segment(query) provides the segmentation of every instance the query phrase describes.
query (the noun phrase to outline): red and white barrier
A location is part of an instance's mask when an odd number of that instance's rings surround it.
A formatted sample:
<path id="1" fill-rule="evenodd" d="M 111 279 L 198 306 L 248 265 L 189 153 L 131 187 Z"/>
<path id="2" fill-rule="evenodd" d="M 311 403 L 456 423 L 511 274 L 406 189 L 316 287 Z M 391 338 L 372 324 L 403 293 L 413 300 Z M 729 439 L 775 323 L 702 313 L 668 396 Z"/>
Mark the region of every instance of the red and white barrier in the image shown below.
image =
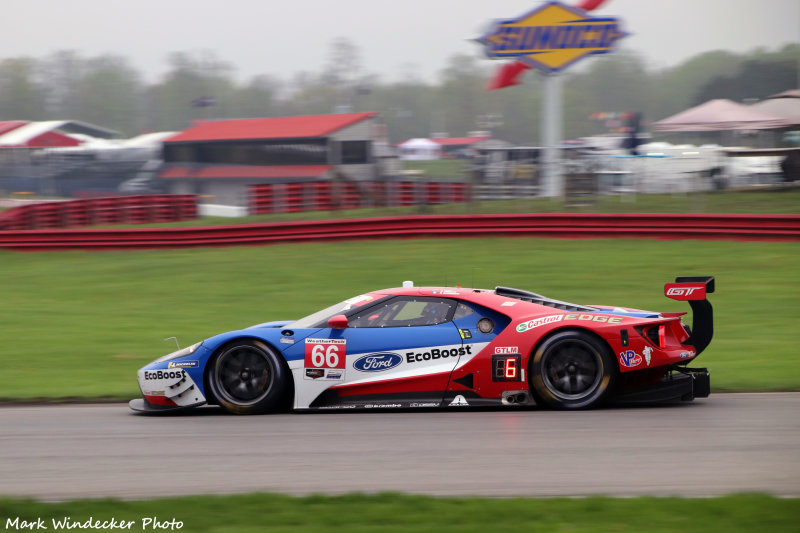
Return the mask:
<path id="1" fill-rule="evenodd" d="M 104 197 L 65 201 L 33 203 L 12 208 L 0 213 L 0 230 L 26 230 L 49 229 L 104 225 L 160 223 L 197 219 L 197 201 L 195 195 L 136 195 L 134 196 Z"/>

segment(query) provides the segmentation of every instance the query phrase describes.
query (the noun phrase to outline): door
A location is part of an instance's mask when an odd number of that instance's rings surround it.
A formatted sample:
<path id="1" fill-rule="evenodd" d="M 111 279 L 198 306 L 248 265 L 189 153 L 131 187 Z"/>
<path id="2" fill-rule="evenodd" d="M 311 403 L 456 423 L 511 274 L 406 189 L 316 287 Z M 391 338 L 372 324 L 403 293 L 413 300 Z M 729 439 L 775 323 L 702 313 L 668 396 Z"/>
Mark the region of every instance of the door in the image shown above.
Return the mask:
<path id="1" fill-rule="evenodd" d="M 310 407 L 328 408 L 341 407 L 432 407 L 439 406 L 447 389 L 450 376 L 461 355 L 471 348 L 463 346 L 461 334 L 453 321 L 458 302 L 443 298 L 415 296 L 396 296 L 367 307 L 358 308 L 347 313 L 348 325 L 346 329 L 324 328 L 305 340 L 305 371 L 325 376 L 329 386 L 311 402 Z M 340 383 L 330 383 L 331 370 L 335 380 L 341 379 Z"/>

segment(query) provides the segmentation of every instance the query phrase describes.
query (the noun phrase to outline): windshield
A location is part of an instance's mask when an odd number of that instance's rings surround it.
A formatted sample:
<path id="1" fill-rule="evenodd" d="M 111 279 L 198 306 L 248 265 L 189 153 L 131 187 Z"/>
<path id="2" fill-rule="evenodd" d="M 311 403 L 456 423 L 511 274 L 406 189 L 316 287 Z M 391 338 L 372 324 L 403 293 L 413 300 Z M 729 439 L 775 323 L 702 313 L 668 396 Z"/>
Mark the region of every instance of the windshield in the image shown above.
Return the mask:
<path id="1" fill-rule="evenodd" d="M 283 327 L 294 329 L 300 329 L 318 327 L 326 327 L 328 319 L 338 314 L 345 313 L 350 310 L 364 305 L 368 303 L 373 303 L 384 297 L 382 295 L 374 294 L 368 294 L 360 295 L 338 303 L 309 315 L 289 324 Z"/>

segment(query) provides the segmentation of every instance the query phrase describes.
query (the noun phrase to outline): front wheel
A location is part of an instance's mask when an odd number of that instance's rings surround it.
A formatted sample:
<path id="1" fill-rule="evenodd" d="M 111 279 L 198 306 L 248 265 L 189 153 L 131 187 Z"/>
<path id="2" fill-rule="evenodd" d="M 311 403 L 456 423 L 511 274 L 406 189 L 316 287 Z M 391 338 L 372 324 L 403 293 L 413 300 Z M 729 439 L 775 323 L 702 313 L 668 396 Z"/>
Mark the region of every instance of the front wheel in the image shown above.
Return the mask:
<path id="1" fill-rule="evenodd" d="M 538 405 L 543 405 L 558 409 L 578 409 L 596 406 L 603 402 L 614 388 L 617 372 L 614 367 L 615 361 L 608 347 L 594 336 L 582 331 L 569 330 L 557 333 L 545 340 L 536 350 L 529 364 L 529 377 L 531 391 Z"/>
<path id="2" fill-rule="evenodd" d="M 234 414 L 258 414 L 272 412 L 280 409 L 285 403 L 290 390 L 288 370 L 273 350 L 261 341 L 241 340 L 225 346 L 216 356 L 210 367 L 208 383 L 215 397 L 223 408 Z"/>

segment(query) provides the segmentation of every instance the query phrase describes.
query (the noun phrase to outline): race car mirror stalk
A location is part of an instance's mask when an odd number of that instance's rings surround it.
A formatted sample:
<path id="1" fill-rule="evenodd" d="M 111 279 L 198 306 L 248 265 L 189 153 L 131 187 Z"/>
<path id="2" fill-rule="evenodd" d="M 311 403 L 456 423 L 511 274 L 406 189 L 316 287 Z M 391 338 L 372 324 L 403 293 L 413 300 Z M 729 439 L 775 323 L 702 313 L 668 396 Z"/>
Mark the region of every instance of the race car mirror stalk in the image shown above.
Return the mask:
<path id="1" fill-rule="evenodd" d="M 346 316 L 342 314 L 337 314 L 339 315 L 335 315 L 328 320 L 328 325 L 333 329 L 346 329 L 349 327 L 348 320 Z"/>
<path id="2" fill-rule="evenodd" d="M 709 344 L 713 336 L 713 311 L 711 303 L 706 299 L 706 295 L 715 292 L 715 278 L 711 276 L 700 276 L 698 277 L 677 277 L 674 283 L 665 284 L 665 295 L 670 298 L 681 301 L 688 301 L 693 312 L 693 322 L 690 336 L 682 344 L 693 346 L 698 356 Z"/>

